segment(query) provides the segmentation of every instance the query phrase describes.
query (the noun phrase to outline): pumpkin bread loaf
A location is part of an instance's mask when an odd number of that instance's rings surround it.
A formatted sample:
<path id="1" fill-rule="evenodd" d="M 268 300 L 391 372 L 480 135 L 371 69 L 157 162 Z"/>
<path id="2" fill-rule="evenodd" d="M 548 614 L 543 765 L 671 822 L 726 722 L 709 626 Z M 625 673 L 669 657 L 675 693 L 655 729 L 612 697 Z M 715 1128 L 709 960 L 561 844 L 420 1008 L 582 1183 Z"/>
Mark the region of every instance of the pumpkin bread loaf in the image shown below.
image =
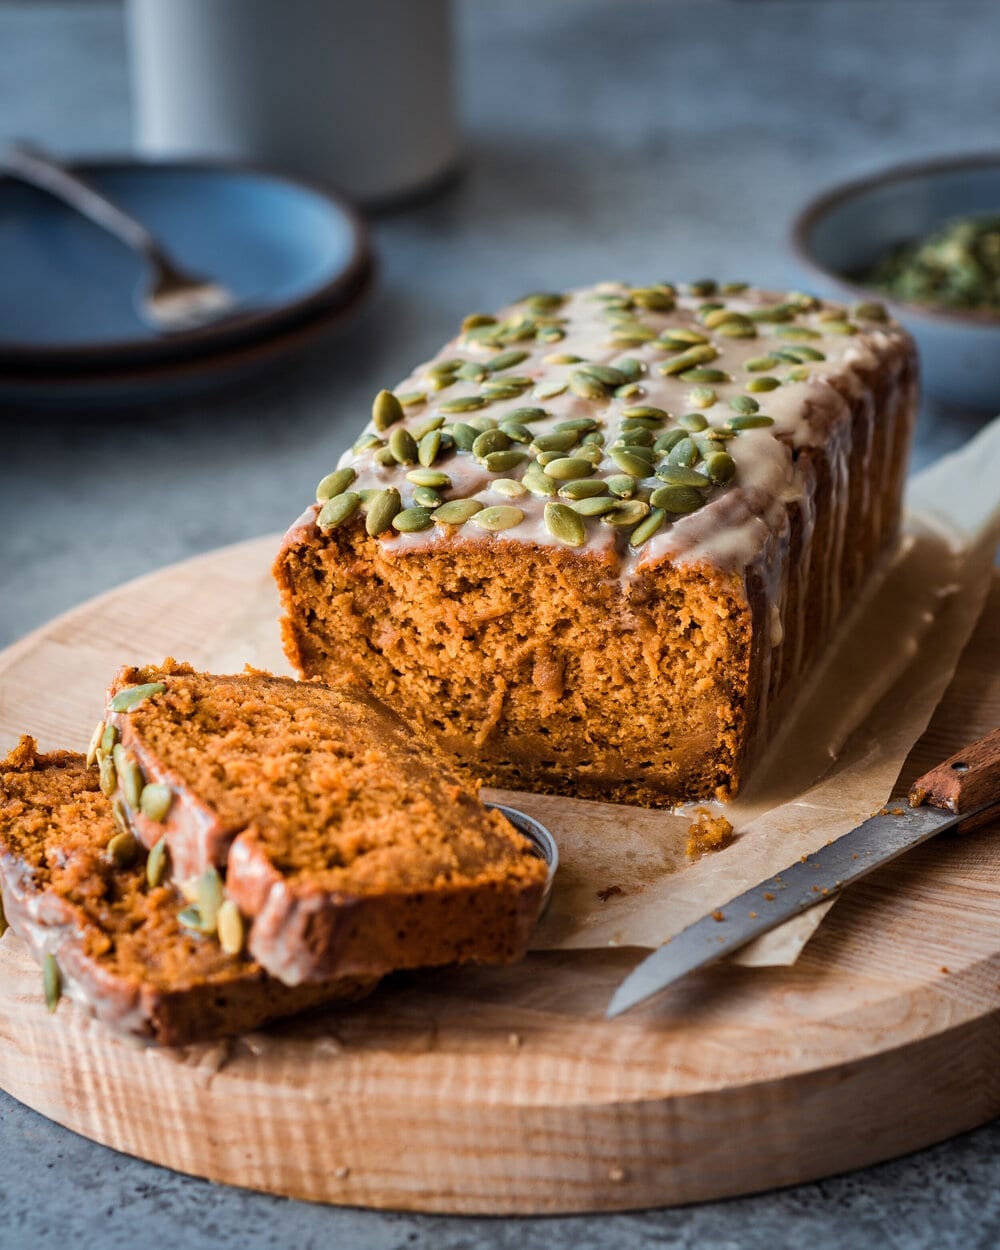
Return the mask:
<path id="1" fill-rule="evenodd" d="M 492 785 L 657 805 L 735 793 L 756 751 L 895 541 L 916 395 L 916 360 L 911 340 L 877 303 L 848 308 L 817 299 L 705 282 L 679 289 L 664 283 L 639 288 L 613 282 L 574 292 L 532 296 L 499 314 L 467 317 L 458 337 L 396 389 L 376 396 L 371 420 L 285 538 L 274 569 L 283 602 L 285 650 L 298 672 L 332 682 L 351 675 Z"/>
<path id="2" fill-rule="evenodd" d="M 109 1026 L 162 1044 L 179 1045 L 239 1033 L 313 1005 L 359 998 L 375 984 L 374 978 L 355 978 L 291 988 L 272 978 L 245 956 L 226 952 L 217 940 L 180 921 L 184 900 L 114 820 L 108 800 L 100 791 L 98 774 L 81 755 L 63 751 L 40 755 L 32 738 L 26 736 L 0 766 L 0 886 L 7 922 L 45 968 L 46 992 L 52 1007 L 63 992 Z"/>
<path id="3" fill-rule="evenodd" d="M 472 790 L 457 779 L 445 759 L 363 689 L 334 689 L 253 671 L 233 676 L 211 676 L 170 660 L 159 667 L 121 669 L 112 683 L 103 734 L 113 754 L 103 756 L 106 788 L 144 847 L 164 839 L 176 876 L 191 880 L 208 870 L 224 872 L 226 894 L 248 924 L 248 951 L 257 962 L 288 985 L 464 961 L 507 963 L 523 956 L 539 910 L 546 878 L 546 866 L 502 816 L 483 807 Z"/>

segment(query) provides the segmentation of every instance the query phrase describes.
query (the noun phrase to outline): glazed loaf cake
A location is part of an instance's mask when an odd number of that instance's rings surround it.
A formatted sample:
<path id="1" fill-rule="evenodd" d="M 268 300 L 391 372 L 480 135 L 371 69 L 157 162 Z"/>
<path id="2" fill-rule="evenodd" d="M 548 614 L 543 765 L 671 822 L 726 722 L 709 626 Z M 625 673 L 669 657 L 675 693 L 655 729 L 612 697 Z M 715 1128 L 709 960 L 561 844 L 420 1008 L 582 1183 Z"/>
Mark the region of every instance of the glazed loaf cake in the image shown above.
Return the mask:
<path id="1" fill-rule="evenodd" d="M 111 805 L 100 790 L 98 774 L 80 754 L 62 751 L 43 755 L 27 735 L 0 765 L 0 888 L 7 922 L 45 968 L 45 990 L 53 1009 L 63 993 L 109 1026 L 162 1044 L 179 1045 L 239 1033 L 320 1003 L 355 1000 L 373 987 L 376 979 L 355 978 L 291 988 L 267 976 L 259 965 L 182 923 L 184 903 L 164 874 L 133 846 L 113 818 Z"/>
<path id="2" fill-rule="evenodd" d="M 736 793 L 754 746 L 765 739 L 789 694 L 813 668 L 827 640 L 895 538 L 918 385 L 911 339 L 875 303 L 846 308 L 814 299 L 705 282 L 685 287 L 608 284 L 569 293 L 533 295 L 500 315 L 467 317 L 458 337 L 394 391 L 377 395 L 370 423 L 287 534 L 275 565 L 287 655 L 302 674 L 330 681 L 356 677 L 485 780 L 503 786 L 657 805 Z"/>
<path id="3" fill-rule="evenodd" d="M 225 897 L 247 927 L 247 949 L 256 962 L 287 985 L 321 982 L 334 977 L 375 977 L 394 970 L 460 962 L 507 963 L 524 955 L 541 904 L 548 871 L 527 842 L 500 814 L 488 811 L 432 745 L 425 743 L 385 707 L 361 689 L 334 689 L 252 671 L 230 677 L 195 672 L 189 665 L 166 660 L 161 667 L 121 669 L 111 685 L 105 720 L 99 728 L 102 781 L 122 817 L 147 849 L 163 840 L 174 875 L 194 893 L 197 881 L 224 876 Z"/>

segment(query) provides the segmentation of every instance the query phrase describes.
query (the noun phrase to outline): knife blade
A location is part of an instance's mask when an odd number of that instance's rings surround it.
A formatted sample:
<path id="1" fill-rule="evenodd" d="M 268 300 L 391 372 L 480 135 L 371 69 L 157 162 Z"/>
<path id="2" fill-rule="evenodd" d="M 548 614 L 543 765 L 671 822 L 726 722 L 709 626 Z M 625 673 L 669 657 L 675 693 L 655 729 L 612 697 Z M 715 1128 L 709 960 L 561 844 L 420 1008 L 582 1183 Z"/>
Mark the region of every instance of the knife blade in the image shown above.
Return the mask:
<path id="1" fill-rule="evenodd" d="M 1000 811 L 1000 728 L 940 764 L 915 782 L 910 794 L 910 806 L 898 806 L 875 815 L 844 836 L 745 891 L 718 910 L 693 923 L 647 957 L 620 983 L 607 1008 L 606 1019 L 618 1016 L 694 970 L 708 966 L 789 919 L 838 893 L 842 888 L 942 832 L 960 825 L 970 827 L 981 823 L 991 811 Z"/>

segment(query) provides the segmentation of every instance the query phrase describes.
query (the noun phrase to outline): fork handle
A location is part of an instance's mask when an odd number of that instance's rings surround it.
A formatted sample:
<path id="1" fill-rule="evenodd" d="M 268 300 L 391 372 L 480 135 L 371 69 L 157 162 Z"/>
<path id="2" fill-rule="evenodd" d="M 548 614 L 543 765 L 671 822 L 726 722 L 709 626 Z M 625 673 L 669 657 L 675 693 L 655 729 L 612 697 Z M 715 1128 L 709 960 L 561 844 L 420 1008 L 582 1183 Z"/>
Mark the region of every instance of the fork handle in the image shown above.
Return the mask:
<path id="1" fill-rule="evenodd" d="M 107 197 L 87 180 L 38 149 L 23 143 L 14 143 L 8 149 L 3 163 L 5 170 L 22 181 L 55 197 L 117 238 L 131 249 L 142 256 L 160 273 L 175 274 L 176 267 L 165 250 L 144 225 Z"/>

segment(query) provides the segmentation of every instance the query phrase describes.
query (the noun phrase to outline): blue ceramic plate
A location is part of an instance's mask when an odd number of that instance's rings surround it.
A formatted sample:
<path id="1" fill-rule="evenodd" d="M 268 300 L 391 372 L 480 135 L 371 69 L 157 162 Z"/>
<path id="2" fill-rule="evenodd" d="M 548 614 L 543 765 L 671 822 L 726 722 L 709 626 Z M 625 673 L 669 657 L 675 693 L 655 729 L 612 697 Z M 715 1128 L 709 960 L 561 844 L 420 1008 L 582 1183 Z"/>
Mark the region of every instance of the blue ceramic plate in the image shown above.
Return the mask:
<path id="1" fill-rule="evenodd" d="M 240 314 L 234 319 L 165 337 L 143 322 L 137 312 L 136 295 L 146 276 L 141 260 L 120 242 L 48 195 L 9 178 L 0 179 L 0 372 L 23 374 L 136 368 L 228 352 L 236 345 L 278 334 L 351 303 L 370 278 L 372 263 L 367 231 L 351 207 L 332 193 L 287 177 L 236 166 L 101 161 L 78 164 L 77 169 L 149 228 L 184 267 L 219 281 L 241 299 Z"/>
<path id="2" fill-rule="evenodd" d="M 1000 214 L 1000 153 L 950 158 L 895 168 L 831 189 L 805 208 L 792 226 L 792 245 L 797 254 L 804 287 L 832 297 L 850 300 L 879 299 L 915 337 L 920 351 L 923 382 L 927 391 L 935 397 L 973 408 L 1000 411 L 1000 317 L 967 311 L 955 311 L 894 302 L 859 285 L 856 277 L 896 244 L 925 237 L 956 217 Z"/>

